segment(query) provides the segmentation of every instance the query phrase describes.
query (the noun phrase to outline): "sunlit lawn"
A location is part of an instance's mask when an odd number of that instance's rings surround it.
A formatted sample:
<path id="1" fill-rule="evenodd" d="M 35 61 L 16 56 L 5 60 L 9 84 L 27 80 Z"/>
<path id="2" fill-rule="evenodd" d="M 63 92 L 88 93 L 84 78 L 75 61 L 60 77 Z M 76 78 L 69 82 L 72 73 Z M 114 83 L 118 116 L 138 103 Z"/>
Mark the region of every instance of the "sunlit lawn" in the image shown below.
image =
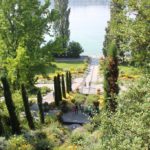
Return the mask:
<path id="1" fill-rule="evenodd" d="M 70 61 L 68 62 L 53 62 L 52 64 L 56 65 L 55 71 L 60 70 L 64 70 L 62 71 L 68 70 L 72 70 L 76 71 L 80 69 L 82 70 L 83 68 L 84 70 L 85 64 L 83 61 L 76 62 L 74 61 Z"/>
<path id="2" fill-rule="evenodd" d="M 57 73 L 68 71 L 70 71 L 73 73 L 71 74 L 78 73 L 83 73 L 86 67 L 86 65 L 84 61 L 77 61 L 79 62 L 75 61 L 66 61 L 68 62 L 64 61 L 60 61 L 62 62 L 53 62 L 52 61 L 51 66 L 48 66 L 46 72 L 50 78 L 52 77 Z M 43 78 L 42 75 L 39 75 L 37 76 Z"/>
<path id="3" fill-rule="evenodd" d="M 124 82 L 128 84 L 127 80 L 128 81 L 130 82 L 128 83 L 132 82 L 130 81 L 131 79 L 133 83 L 134 80 L 135 82 L 137 78 L 138 79 L 141 77 L 142 73 L 142 71 L 140 70 L 141 69 L 133 66 L 129 66 L 119 65 L 119 81 L 120 81 Z"/>
<path id="4" fill-rule="evenodd" d="M 141 73 L 140 69 L 132 66 L 126 66 L 120 65 L 119 68 L 120 74 L 134 75 L 140 75 Z"/>

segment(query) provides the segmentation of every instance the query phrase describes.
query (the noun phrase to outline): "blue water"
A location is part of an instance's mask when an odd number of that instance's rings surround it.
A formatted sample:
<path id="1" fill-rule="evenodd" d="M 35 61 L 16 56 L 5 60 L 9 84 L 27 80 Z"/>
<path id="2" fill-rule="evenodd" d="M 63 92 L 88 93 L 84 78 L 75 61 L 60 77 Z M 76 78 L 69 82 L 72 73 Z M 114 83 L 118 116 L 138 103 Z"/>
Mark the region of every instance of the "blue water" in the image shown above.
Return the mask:
<path id="1" fill-rule="evenodd" d="M 102 54 L 103 43 L 105 34 L 105 29 L 107 26 L 107 21 L 109 21 L 110 17 L 110 12 L 109 5 L 105 5 L 101 3 L 99 3 L 101 0 L 94 1 L 90 0 L 80 0 L 83 3 L 79 3 L 79 1 L 73 0 L 71 0 L 70 7 L 71 7 L 70 22 L 70 32 L 71 30 L 70 40 L 76 41 L 80 42 L 80 43 L 84 49 L 84 51 L 83 55 L 95 56 L 96 55 L 97 56 Z"/>
<path id="2" fill-rule="evenodd" d="M 110 1 L 108 0 L 69 0 L 69 7 L 71 8 L 70 19 L 70 33 L 71 31 L 70 40 L 72 41 L 76 41 L 80 43 L 84 50 L 84 54 L 83 52 L 82 55 L 97 56 L 101 55 L 102 53 L 103 44 L 104 40 L 105 33 L 105 29 L 107 26 L 107 21 L 109 21 L 110 17 L 110 11 L 109 4 L 105 1 Z M 50 37 L 47 35 L 45 35 L 46 42 L 47 41 L 49 41 Z M 52 9 L 55 1 L 51 0 L 52 4 Z M 44 0 L 40 0 L 42 1 Z"/>

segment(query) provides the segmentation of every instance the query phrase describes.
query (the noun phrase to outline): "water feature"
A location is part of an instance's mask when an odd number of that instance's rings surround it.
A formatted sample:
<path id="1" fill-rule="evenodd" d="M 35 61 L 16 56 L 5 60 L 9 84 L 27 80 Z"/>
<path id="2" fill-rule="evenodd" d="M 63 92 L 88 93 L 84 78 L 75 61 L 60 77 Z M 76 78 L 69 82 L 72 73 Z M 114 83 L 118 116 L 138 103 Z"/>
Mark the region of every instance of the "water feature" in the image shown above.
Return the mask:
<path id="1" fill-rule="evenodd" d="M 70 40 L 76 41 L 80 42 L 84 49 L 85 50 L 83 54 L 85 55 L 94 56 L 100 55 L 102 54 L 102 50 L 105 33 L 105 29 L 107 26 L 107 21 L 109 21 L 110 17 L 110 10 L 109 5 L 106 1 L 108 0 L 70 0 L 70 4 L 69 4 L 71 9 L 70 20 L 70 29 L 71 33 Z"/>
<path id="2" fill-rule="evenodd" d="M 109 2 L 107 2 L 111 0 L 69 0 L 69 7 L 71 8 L 70 19 L 70 33 L 71 31 L 70 40 L 72 41 L 76 41 L 80 43 L 84 49 L 84 51 L 83 55 L 94 56 L 98 56 L 102 54 L 102 51 L 105 33 L 105 29 L 107 26 L 107 21 L 109 21 L 110 17 L 110 9 Z M 54 0 L 51 0 L 52 3 L 51 8 L 55 7 L 54 6 Z M 46 41 L 49 41 L 50 37 L 46 35 Z M 43 0 L 40 1 L 43 2 Z"/>

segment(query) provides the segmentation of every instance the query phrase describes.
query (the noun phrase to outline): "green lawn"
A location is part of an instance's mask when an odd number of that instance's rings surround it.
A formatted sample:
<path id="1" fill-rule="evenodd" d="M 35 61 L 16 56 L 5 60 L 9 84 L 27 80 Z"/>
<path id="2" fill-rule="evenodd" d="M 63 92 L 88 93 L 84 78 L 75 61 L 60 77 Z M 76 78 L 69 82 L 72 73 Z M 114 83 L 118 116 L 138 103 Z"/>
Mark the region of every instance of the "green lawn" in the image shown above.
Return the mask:
<path id="1" fill-rule="evenodd" d="M 140 69 L 132 66 L 125 66 L 121 65 L 120 64 L 119 69 L 120 74 L 133 75 L 140 75 L 141 73 Z"/>
<path id="2" fill-rule="evenodd" d="M 63 72 L 67 71 L 67 70 L 72 72 L 72 74 L 80 74 L 84 73 L 85 68 L 86 70 L 87 65 L 88 64 L 83 61 L 77 61 L 79 62 L 75 61 L 71 61 L 65 62 L 67 61 L 62 61 L 60 62 L 53 62 L 52 61 L 51 66 L 48 66 L 46 72 L 50 78 L 53 77 L 56 73 Z M 42 78 L 42 76 L 40 75 L 37 76 Z"/>
<path id="3" fill-rule="evenodd" d="M 73 70 L 77 71 L 77 70 L 81 69 L 81 70 L 85 68 L 85 63 L 82 61 L 78 62 L 72 61 L 68 61 L 70 62 L 53 62 L 52 64 L 56 65 L 56 67 L 57 67 L 55 71 L 60 70 L 64 70 L 62 71 L 69 70 Z"/>

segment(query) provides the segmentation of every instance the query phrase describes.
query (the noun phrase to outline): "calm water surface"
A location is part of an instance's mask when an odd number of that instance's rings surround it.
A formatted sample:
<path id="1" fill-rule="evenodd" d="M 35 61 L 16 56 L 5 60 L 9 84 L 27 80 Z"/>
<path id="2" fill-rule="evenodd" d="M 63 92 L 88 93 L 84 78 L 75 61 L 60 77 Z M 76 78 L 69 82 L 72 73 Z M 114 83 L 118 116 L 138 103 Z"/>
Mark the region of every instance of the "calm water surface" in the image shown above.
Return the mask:
<path id="1" fill-rule="evenodd" d="M 80 43 L 84 49 L 84 51 L 83 55 L 95 56 L 96 55 L 97 56 L 102 54 L 102 50 L 105 33 L 105 29 L 107 26 L 107 21 L 109 21 L 110 17 L 110 12 L 109 5 L 106 5 L 99 3 L 101 0 L 93 2 L 95 1 L 90 0 L 86 1 L 85 0 L 80 3 L 79 4 L 79 0 L 71 0 L 70 5 L 71 9 L 70 20 L 70 27 L 71 35 L 70 40 L 76 41 L 80 42 Z"/>

